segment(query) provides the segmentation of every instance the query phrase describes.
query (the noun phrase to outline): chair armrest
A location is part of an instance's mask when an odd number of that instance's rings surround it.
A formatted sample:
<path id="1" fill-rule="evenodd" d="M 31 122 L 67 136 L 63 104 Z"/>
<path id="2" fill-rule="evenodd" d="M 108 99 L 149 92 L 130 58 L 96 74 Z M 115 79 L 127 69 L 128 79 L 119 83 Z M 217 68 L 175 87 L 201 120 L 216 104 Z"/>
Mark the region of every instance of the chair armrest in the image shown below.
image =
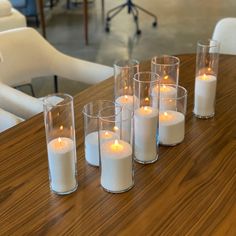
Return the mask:
<path id="1" fill-rule="evenodd" d="M 2 83 L 0 83 L 0 107 L 5 110 L 16 115 L 25 119 L 27 119 L 43 111 L 43 102 L 36 98 L 30 96 L 24 93 L 13 88 Z"/>
<path id="2" fill-rule="evenodd" d="M 100 82 L 112 76 L 113 74 L 113 68 L 111 67 L 95 63 L 90 62 L 83 60 L 74 58 L 61 53 L 59 53 L 57 57 L 57 61 L 55 60 L 54 62 L 53 69 L 57 75 L 62 77 L 81 82 L 88 84 L 95 84 Z"/>
<path id="3" fill-rule="evenodd" d="M 7 129 L 11 128 L 11 127 L 16 125 L 21 122 L 24 121 L 22 118 L 18 117 L 13 114 L 6 111 L 0 108 L 0 132 L 2 132 L 6 130 Z"/>

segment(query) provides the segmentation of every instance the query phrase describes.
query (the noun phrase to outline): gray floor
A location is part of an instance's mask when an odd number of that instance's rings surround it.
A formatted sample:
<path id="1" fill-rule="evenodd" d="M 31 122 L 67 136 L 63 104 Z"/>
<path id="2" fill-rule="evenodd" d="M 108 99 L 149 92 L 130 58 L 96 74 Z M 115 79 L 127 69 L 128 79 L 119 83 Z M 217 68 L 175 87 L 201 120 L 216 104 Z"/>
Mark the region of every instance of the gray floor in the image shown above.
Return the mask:
<path id="1" fill-rule="evenodd" d="M 65 0 L 61 0 L 57 6 L 52 11 L 47 13 L 47 40 L 59 50 L 72 56 L 87 60 L 112 66 L 114 60 L 125 58 L 134 58 L 140 60 L 149 60 L 153 55 L 164 54 L 179 54 L 195 52 L 196 43 L 199 39 L 210 38 L 216 23 L 219 19 L 226 17 L 236 17 L 236 0 L 223 0 L 225 1 L 213 0 L 208 1 L 202 0 L 170 0 L 166 1 L 160 0 L 135 0 L 134 2 L 157 15 L 158 19 L 158 27 L 153 29 L 152 24 L 153 21 L 151 17 L 141 12 L 139 17 L 142 34 L 137 37 L 133 19 L 131 15 L 127 14 L 127 10 L 123 11 L 112 20 L 110 29 L 110 33 L 106 33 L 101 11 L 101 0 L 95 0 L 89 6 L 89 46 L 85 45 L 83 30 L 83 12 L 81 4 L 69 10 L 65 8 Z M 74 94 L 87 86 L 77 85 L 60 81 L 60 90 L 72 94 Z M 37 97 L 51 92 L 52 88 L 46 83 L 44 83 L 40 80 L 33 81 L 38 88 Z M 124 0 L 105 0 L 105 11 L 115 6 L 124 2 Z"/>

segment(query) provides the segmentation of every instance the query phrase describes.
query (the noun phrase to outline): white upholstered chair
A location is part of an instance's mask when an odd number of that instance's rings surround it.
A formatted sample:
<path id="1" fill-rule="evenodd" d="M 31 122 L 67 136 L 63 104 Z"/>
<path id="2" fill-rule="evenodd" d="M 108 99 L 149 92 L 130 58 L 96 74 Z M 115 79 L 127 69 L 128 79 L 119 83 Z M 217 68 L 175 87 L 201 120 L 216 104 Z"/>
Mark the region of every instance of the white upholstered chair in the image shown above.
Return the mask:
<path id="1" fill-rule="evenodd" d="M 113 75 L 113 71 L 112 67 L 102 65 L 82 60 L 71 57 L 60 52 L 51 45 L 35 30 L 31 28 L 19 28 L 17 29 L 0 32 L 0 52 L 2 57 L 2 61 L 0 64 L 0 108 L 12 113 L 24 119 L 27 119 L 43 110 L 42 101 L 34 97 L 25 94 L 9 86 L 16 86 L 25 83 L 31 83 L 32 78 L 46 76 L 54 75 L 89 84 L 95 84 Z"/>
<path id="2" fill-rule="evenodd" d="M 2 132 L 11 127 L 18 124 L 19 123 L 23 121 L 23 119 L 19 117 L 0 108 L 0 132 Z"/>
<path id="3" fill-rule="evenodd" d="M 0 31 L 2 31 L 10 29 L 22 27 L 26 27 L 26 20 L 25 16 L 18 11 L 12 7 L 11 3 L 7 0 L 0 0 Z"/>
<path id="4" fill-rule="evenodd" d="M 113 75 L 113 69 L 110 67 L 86 61 L 71 57 L 60 52 L 45 40 L 37 31 L 32 28 L 19 28 L 17 29 L 1 32 L 0 33 L 0 51 L 2 55 L 3 62 L 0 65 L 1 72 L 0 77 L 0 81 L 11 86 L 15 86 L 19 84 L 31 82 L 32 78 L 52 75 L 56 75 L 73 80 L 83 82 L 89 84 L 95 84 Z"/>
<path id="5" fill-rule="evenodd" d="M 220 43 L 220 53 L 225 54 L 229 54 L 236 55 L 236 18 L 224 18 L 219 21 L 218 21 L 216 25 L 213 33 L 212 38 L 219 41 Z"/>

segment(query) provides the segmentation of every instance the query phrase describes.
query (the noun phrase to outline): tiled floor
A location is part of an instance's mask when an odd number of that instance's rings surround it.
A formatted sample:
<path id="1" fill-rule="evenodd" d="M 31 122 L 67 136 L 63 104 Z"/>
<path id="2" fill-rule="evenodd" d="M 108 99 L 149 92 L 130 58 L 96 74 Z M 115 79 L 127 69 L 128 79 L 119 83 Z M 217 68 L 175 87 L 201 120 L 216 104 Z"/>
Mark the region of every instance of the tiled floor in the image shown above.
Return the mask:
<path id="1" fill-rule="evenodd" d="M 112 20 L 110 33 L 106 33 L 104 29 L 105 27 L 101 12 L 101 0 L 95 0 L 89 6 L 89 46 L 85 45 L 83 30 L 83 13 L 81 4 L 70 10 L 66 9 L 65 4 L 66 0 L 61 0 L 51 13 L 47 21 L 47 38 L 55 47 L 63 52 L 75 57 L 112 66 L 115 59 L 128 58 L 134 58 L 140 60 L 149 60 L 153 55 L 164 54 L 179 54 L 195 52 L 196 43 L 199 39 L 210 38 L 216 23 L 219 19 L 226 17 L 236 17 L 236 1 L 232 0 L 227 0 L 223 1 L 215 0 L 208 1 L 202 0 L 195 1 L 191 0 L 170 0 L 166 1 L 160 0 L 135 0 L 134 2 L 157 15 L 158 19 L 158 27 L 153 29 L 151 17 L 141 12 L 140 15 L 140 26 L 142 33 L 139 37 L 135 33 L 135 25 L 132 16 L 127 14 L 127 10 L 124 10 Z M 124 2 L 124 0 L 105 0 L 105 11 Z M 70 87 L 63 83 L 60 87 L 63 90 L 73 94 L 79 91 L 74 84 Z M 39 89 L 38 95 L 42 95 L 41 90 L 45 93 L 51 92 L 44 88 L 50 88 L 46 85 L 44 86 L 41 82 L 37 84 Z"/>

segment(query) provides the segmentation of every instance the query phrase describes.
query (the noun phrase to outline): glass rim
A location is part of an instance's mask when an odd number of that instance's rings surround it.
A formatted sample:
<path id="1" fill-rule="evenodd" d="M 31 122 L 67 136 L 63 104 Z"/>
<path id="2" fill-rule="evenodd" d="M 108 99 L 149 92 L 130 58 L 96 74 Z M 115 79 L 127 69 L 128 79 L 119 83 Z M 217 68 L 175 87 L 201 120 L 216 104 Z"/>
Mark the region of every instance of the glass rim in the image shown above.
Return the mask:
<path id="1" fill-rule="evenodd" d="M 70 95 L 66 93 L 51 93 L 53 94 L 49 94 L 43 98 L 43 104 L 44 106 L 59 107 L 67 105 L 73 101 L 73 96 Z M 53 98 L 54 97 L 63 98 L 64 100 L 62 101 L 60 101 L 56 104 L 54 104 L 48 100 L 51 98 Z M 63 102 L 62 104 L 60 103 Z"/>
<path id="2" fill-rule="evenodd" d="M 217 40 L 209 38 L 209 39 L 198 40 L 197 43 L 197 45 L 203 47 L 207 48 L 218 47 L 220 46 L 220 42 Z M 215 45 L 211 45 L 212 41 L 214 44 Z"/>
<path id="3" fill-rule="evenodd" d="M 115 110 L 118 106 L 119 110 L 119 112 L 114 114 L 115 115 L 104 116 L 100 116 L 100 113 L 101 111 L 106 109 L 110 107 L 107 107 L 99 111 L 99 115 L 98 117 L 100 121 L 111 123 L 118 123 L 123 122 L 129 120 L 131 120 L 133 117 L 133 111 L 129 109 L 124 106 L 120 106 L 119 104 L 116 106 L 114 106 Z M 125 109 L 131 112 L 131 116 L 125 119 L 123 119 L 120 121 L 118 121 L 114 119 L 115 120 L 111 120 L 108 118 L 114 118 L 119 115 L 121 114 L 121 118 L 122 116 L 123 109 Z M 112 107 L 111 105 L 110 108 Z"/>
<path id="4" fill-rule="evenodd" d="M 138 60 L 134 59 L 120 59 L 116 60 L 113 64 L 114 67 L 119 68 L 130 68 L 139 66 L 140 62 Z M 120 64 L 125 63 L 122 65 Z"/>
<path id="5" fill-rule="evenodd" d="M 169 97 L 164 97 L 159 99 L 170 99 L 179 100 L 187 96 L 188 94 L 188 93 L 187 89 L 182 86 L 175 84 L 160 84 L 160 86 L 164 85 L 166 86 L 175 87 L 176 89 L 180 89 L 179 88 L 183 91 L 183 95 L 180 96 L 176 96 L 175 98 Z"/>
<path id="6" fill-rule="evenodd" d="M 113 104 L 114 106 L 116 103 L 118 107 L 118 105 L 115 101 L 107 100 L 101 100 L 103 99 L 99 100 L 92 101 L 84 105 L 82 111 L 83 114 L 90 118 L 94 118 L 95 119 L 99 117 L 99 111 L 98 111 L 97 115 L 89 115 L 89 114 L 85 112 L 85 107 L 91 104 L 95 104 L 94 103 L 98 104 L 100 102 L 107 102 Z"/>
<path id="7" fill-rule="evenodd" d="M 163 65 L 168 66 L 179 65 L 180 63 L 180 59 L 178 57 L 171 55 L 163 54 L 165 55 L 159 55 L 152 57 L 151 62 L 153 65 Z M 167 58 L 172 58 L 176 61 L 172 63 L 158 63 L 153 60 L 164 58 L 166 57 Z"/>
<path id="8" fill-rule="evenodd" d="M 152 84 L 159 83 L 160 81 L 160 75 L 154 72 L 148 71 L 141 71 L 143 72 L 138 72 L 134 74 L 133 80 L 136 82 L 145 84 L 146 83 Z M 148 81 L 141 80 L 136 78 L 137 75 L 143 75 L 141 74 L 145 74 L 156 75 L 157 77 L 157 79 Z"/>

